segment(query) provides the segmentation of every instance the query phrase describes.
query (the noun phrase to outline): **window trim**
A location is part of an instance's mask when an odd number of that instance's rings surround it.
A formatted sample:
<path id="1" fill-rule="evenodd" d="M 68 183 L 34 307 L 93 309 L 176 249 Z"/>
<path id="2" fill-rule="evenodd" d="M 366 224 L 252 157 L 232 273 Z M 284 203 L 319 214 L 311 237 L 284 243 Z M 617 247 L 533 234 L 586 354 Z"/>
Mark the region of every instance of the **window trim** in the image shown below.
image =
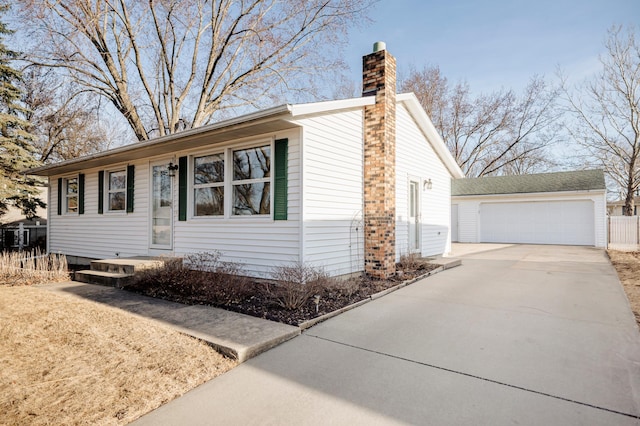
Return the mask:
<path id="1" fill-rule="evenodd" d="M 197 219 L 207 218 L 208 219 L 218 219 L 226 217 L 227 195 L 227 155 L 226 150 L 219 150 L 215 151 L 209 151 L 205 153 L 200 153 L 189 156 L 189 182 L 191 202 L 190 204 L 191 212 L 191 217 Z M 217 182 L 200 184 L 195 183 L 195 159 L 216 155 L 221 155 L 222 157 L 224 171 L 221 182 Z M 222 214 L 216 215 L 196 215 L 196 197 L 195 195 L 196 189 L 207 188 L 212 188 L 215 187 L 223 187 L 223 205 Z"/>
<path id="2" fill-rule="evenodd" d="M 62 178 L 62 191 L 63 189 L 62 199 L 64 200 L 63 205 L 63 215 L 79 215 L 80 207 L 80 189 L 79 176 L 77 173 L 76 175 L 68 176 Z M 68 190 L 70 180 L 75 180 L 76 184 L 77 190 L 75 194 L 70 194 Z M 69 199 L 76 198 L 76 211 L 69 211 Z"/>
<path id="3" fill-rule="evenodd" d="M 233 152 L 266 146 L 269 146 L 270 163 L 269 176 L 265 178 L 258 178 L 242 180 L 235 180 L 233 176 L 233 167 L 229 167 L 229 183 L 231 202 L 229 203 L 229 209 L 228 213 L 230 218 L 248 217 L 257 218 L 273 218 L 273 198 L 274 178 L 273 167 L 274 147 L 273 140 L 268 141 L 270 142 L 258 143 L 243 147 L 230 147 L 228 150 L 228 158 L 232 163 L 233 156 Z M 233 213 L 233 199 L 235 186 L 252 184 L 257 183 L 266 183 L 269 182 L 269 213 L 265 214 L 237 215 Z"/>
<path id="4" fill-rule="evenodd" d="M 203 150 L 191 153 L 187 157 L 187 172 L 188 176 L 187 183 L 187 215 L 188 219 L 197 221 L 208 220 L 218 221 L 223 220 L 227 221 L 232 220 L 266 222 L 274 221 L 274 191 L 275 181 L 273 164 L 275 151 L 274 138 L 261 138 L 230 145 L 222 149 L 218 148 L 214 149 Z M 260 147 L 261 146 L 268 146 L 270 149 L 271 163 L 269 177 L 244 181 L 244 183 L 267 182 L 270 184 L 270 212 L 267 214 L 255 215 L 233 215 L 233 201 L 228 197 L 233 197 L 233 167 L 228 167 L 232 162 L 233 151 Z M 194 182 L 195 176 L 195 158 L 217 154 L 223 154 L 224 162 L 224 180 L 221 185 L 224 189 L 224 215 L 195 216 L 195 186 Z"/>
<path id="5" fill-rule="evenodd" d="M 103 205 L 107 207 L 103 209 L 104 213 L 113 214 L 127 214 L 127 203 L 128 193 L 127 189 L 128 181 L 127 166 L 125 165 L 120 167 L 107 169 L 104 170 L 103 195 L 104 204 Z M 123 172 L 125 177 L 124 188 L 117 190 L 110 190 L 110 174 L 118 172 Z M 115 210 L 111 209 L 110 198 L 110 193 L 123 192 L 124 194 L 124 205 L 123 209 Z"/>

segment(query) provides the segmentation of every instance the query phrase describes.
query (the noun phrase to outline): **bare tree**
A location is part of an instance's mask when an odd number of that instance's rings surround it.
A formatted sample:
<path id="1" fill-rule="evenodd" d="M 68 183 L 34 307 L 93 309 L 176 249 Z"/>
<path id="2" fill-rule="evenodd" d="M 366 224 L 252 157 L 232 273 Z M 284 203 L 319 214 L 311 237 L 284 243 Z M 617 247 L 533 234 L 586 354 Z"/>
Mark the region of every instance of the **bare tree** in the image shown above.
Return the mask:
<path id="1" fill-rule="evenodd" d="M 412 70 L 407 78 L 401 82 L 401 90 L 414 92 L 425 109 L 461 168 L 470 177 L 501 174 L 515 174 L 539 171 L 552 165 L 547 149 L 557 136 L 559 114 L 555 107 L 557 91 L 549 88 L 542 78 L 533 77 L 520 97 L 512 90 L 495 92 L 488 95 L 472 96 L 468 84 L 460 82 L 450 86 L 438 67 L 426 67 L 421 70 Z"/>
<path id="2" fill-rule="evenodd" d="M 67 84 L 52 70 L 45 70 L 41 68 L 30 68 L 23 72 L 22 88 L 23 92 L 23 102 L 28 109 L 27 118 L 31 125 L 31 131 L 36 137 L 33 144 L 37 150 L 36 157 L 42 164 L 71 159 L 101 151 L 109 147 L 112 132 L 108 132 L 99 119 L 96 97 L 90 94 L 81 92 Z"/>
<path id="3" fill-rule="evenodd" d="M 604 169 L 607 174 L 620 188 L 625 200 L 623 215 L 632 215 L 634 208 L 634 194 L 640 187 L 640 46 L 636 40 L 635 27 L 625 30 L 620 25 L 610 29 L 605 43 L 606 53 L 600 57 L 601 69 L 597 75 L 577 87 L 577 92 L 572 92 L 565 77 L 563 80 L 563 89 L 569 112 L 576 118 L 569 128 L 571 134 L 593 159 L 593 163 Z"/>
<path id="4" fill-rule="evenodd" d="M 25 16 L 40 23 L 42 42 L 30 57 L 34 64 L 65 69 L 81 86 L 108 98 L 126 120 L 139 140 L 145 140 L 154 135 L 164 135 L 210 123 L 215 113 L 224 109 L 250 105 L 256 106 L 280 89 L 311 91 L 310 79 L 320 71 L 329 71 L 337 68 L 336 48 L 342 41 L 342 35 L 370 4 L 370 0 L 128 0 L 24 0 L 22 10 Z"/>

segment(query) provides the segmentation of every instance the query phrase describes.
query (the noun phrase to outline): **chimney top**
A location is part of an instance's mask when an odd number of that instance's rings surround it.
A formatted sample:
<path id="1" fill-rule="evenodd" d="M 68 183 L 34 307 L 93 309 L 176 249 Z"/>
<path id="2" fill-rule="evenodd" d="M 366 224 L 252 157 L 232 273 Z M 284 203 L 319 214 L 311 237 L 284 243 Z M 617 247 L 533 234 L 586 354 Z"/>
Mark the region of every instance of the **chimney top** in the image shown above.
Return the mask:
<path id="1" fill-rule="evenodd" d="M 377 41 L 379 42 L 375 42 L 373 46 L 373 53 L 375 53 L 381 51 L 386 50 L 386 43 L 382 41 Z"/>

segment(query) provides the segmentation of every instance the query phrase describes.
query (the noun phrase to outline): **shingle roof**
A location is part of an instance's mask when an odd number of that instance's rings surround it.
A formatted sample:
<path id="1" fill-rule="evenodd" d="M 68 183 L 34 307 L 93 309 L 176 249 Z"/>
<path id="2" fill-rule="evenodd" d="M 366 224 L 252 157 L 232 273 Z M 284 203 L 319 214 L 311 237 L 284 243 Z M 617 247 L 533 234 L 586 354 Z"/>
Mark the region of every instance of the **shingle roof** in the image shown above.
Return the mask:
<path id="1" fill-rule="evenodd" d="M 577 171 L 508 176 L 495 176 L 476 178 L 453 179 L 452 184 L 452 196 L 458 196 L 528 193 L 572 191 L 605 190 L 604 174 L 602 170 L 586 170 L 584 171 Z"/>

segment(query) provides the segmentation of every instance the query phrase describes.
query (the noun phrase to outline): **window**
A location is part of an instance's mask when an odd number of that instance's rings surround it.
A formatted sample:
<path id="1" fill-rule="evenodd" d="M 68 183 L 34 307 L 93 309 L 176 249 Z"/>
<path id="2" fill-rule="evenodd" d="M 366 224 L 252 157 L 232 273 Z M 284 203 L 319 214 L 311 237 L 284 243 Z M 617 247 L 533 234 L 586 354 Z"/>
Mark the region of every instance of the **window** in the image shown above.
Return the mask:
<path id="1" fill-rule="evenodd" d="M 124 211 L 126 207 L 127 174 L 125 170 L 108 172 L 108 211 Z"/>
<path id="2" fill-rule="evenodd" d="M 67 213 L 78 213 L 78 177 L 65 179 L 65 194 L 66 200 L 65 204 Z"/>
<path id="3" fill-rule="evenodd" d="M 191 157 L 180 157 L 179 190 L 179 212 L 178 217 L 180 221 L 187 220 L 188 209 L 193 217 L 216 217 L 267 216 L 274 215 L 274 220 L 286 220 L 286 208 L 287 184 L 286 180 L 287 162 L 286 154 L 288 141 L 284 139 L 272 143 L 264 142 L 260 145 L 246 148 L 227 149 L 223 152 L 202 154 Z M 277 156 L 280 169 L 272 171 L 273 162 Z M 278 181 L 279 172 L 282 178 Z M 277 202 L 271 201 L 274 196 Z M 187 165 L 191 166 L 187 173 Z M 188 199 L 190 193 L 193 198 Z M 277 195 L 272 195 L 272 190 Z"/>
<path id="4" fill-rule="evenodd" d="M 214 154 L 195 158 L 194 159 L 194 216 L 220 216 L 224 215 L 224 154 Z"/>
<path id="5" fill-rule="evenodd" d="M 270 177 L 271 163 L 271 148 L 269 144 L 264 146 L 247 149 L 235 150 L 232 152 L 233 170 L 233 175 L 232 186 L 233 194 L 232 215 L 268 215 L 271 211 Z"/>
<path id="6" fill-rule="evenodd" d="M 6 239 L 5 244 L 11 247 L 20 247 L 20 232 L 19 228 L 14 230 L 7 230 L 5 236 Z M 29 240 L 29 229 L 24 229 L 22 237 L 23 237 L 22 246 L 28 246 L 30 241 Z"/>

